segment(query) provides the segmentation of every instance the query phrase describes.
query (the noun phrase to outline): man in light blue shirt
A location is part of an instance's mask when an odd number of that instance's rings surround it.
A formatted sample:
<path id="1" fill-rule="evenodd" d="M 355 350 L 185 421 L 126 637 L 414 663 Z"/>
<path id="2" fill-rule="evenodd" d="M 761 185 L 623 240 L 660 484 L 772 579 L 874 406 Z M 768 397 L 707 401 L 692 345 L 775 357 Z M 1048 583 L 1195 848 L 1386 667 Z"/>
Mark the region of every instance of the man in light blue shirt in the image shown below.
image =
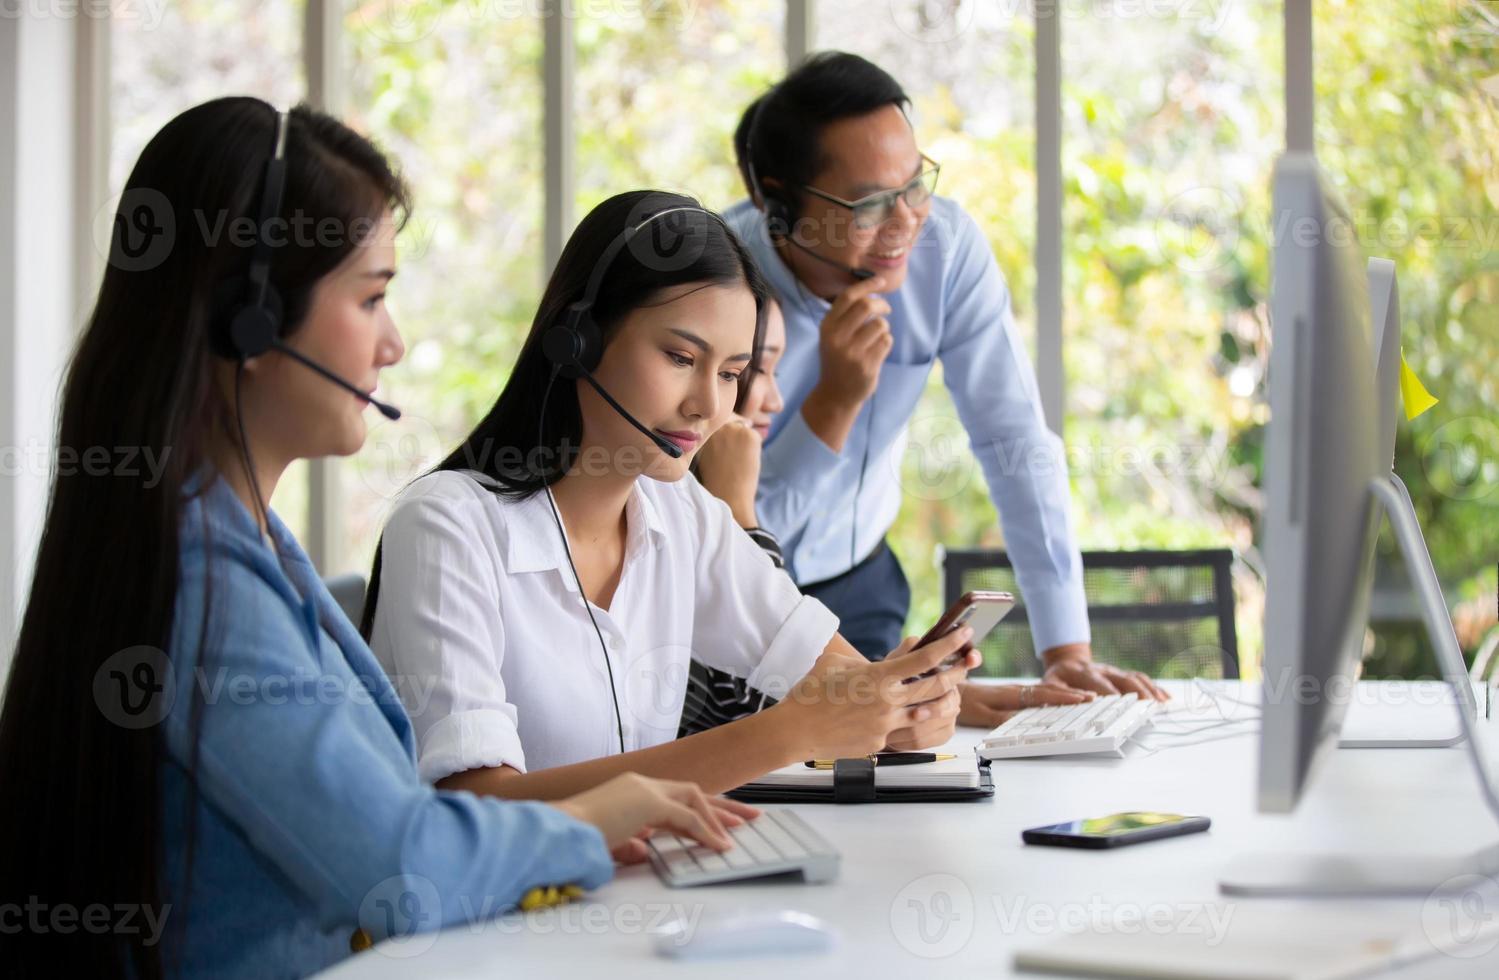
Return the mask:
<path id="1" fill-rule="evenodd" d="M 766 439 L 757 509 L 761 523 L 780 537 L 795 581 L 840 616 L 842 634 L 871 658 L 897 646 L 909 606 L 909 586 L 884 540 L 901 507 L 900 465 L 911 419 L 930 371 L 937 360 L 1000 515 L 1048 682 L 1097 691 L 1161 696 L 1148 677 L 1093 661 L 1080 558 L 1069 518 L 1069 488 L 1062 444 L 1043 422 L 1032 365 L 1016 332 L 1008 289 L 981 231 L 956 202 L 933 195 L 939 166 L 919 150 L 904 110 L 910 101 L 893 77 L 858 56 L 828 51 L 811 57 L 747 109 L 735 135 L 736 154 L 752 198 L 729 208 L 725 217 L 749 244 L 778 295 L 786 319 L 787 341 L 777 377 L 786 405 Z M 964 690 L 964 723 L 995 723 L 997 709 L 1015 707 L 982 687 Z"/>

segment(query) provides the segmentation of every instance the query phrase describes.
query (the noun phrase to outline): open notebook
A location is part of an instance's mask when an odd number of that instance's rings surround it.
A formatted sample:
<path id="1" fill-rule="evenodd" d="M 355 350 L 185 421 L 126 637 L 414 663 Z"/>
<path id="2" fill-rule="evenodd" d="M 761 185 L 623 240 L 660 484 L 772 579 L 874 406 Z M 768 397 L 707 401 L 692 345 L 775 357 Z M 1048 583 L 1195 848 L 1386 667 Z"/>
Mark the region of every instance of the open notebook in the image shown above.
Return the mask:
<path id="1" fill-rule="evenodd" d="M 875 766 L 875 790 L 890 789 L 976 789 L 981 785 L 978 763 L 971 746 L 948 746 L 934 750 L 939 754 L 955 754 L 955 759 L 923 764 Z M 747 784 L 754 787 L 799 788 L 833 787 L 833 770 L 808 768 L 802 762 L 773 771 Z"/>

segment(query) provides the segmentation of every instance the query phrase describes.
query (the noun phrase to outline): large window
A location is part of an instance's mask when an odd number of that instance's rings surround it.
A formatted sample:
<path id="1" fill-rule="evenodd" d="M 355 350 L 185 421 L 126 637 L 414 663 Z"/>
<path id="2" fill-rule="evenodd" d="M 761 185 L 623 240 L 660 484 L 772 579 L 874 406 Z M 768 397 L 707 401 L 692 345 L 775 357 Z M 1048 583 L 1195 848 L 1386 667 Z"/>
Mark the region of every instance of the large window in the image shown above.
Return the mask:
<path id="1" fill-rule="evenodd" d="M 401 274 L 390 305 L 409 350 L 405 361 L 385 373 L 382 388 L 406 415 L 394 424 L 372 415 L 371 438 L 343 477 L 344 567 L 366 570 L 387 509 L 405 484 L 443 456 L 494 403 L 528 329 L 543 285 L 542 23 L 530 7 L 452 3 L 407 10 L 353 6 L 344 22 L 351 80 L 346 118 L 394 153 L 416 193 L 415 210 L 400 243 Z M 575 212 L 578 217 L 613 192 L 656 186 L 692 194 L 720 207 L 739 193 L 730 137 L 740 107 L 782 71 L 780 6 L 717 0 L 693 5 L 608 9 L 582 4 L 569 27 L 575 39 Z"/>
<path id="2" fill-rule="evenodd" d="M 110 19 L 111 62 L 110 117 L 112 125 L 109 176 L 112 191 L 120 190 L 143 147 L 160 128 L 180 111 L 219 96 L 249 94 L 288 107 L 305 95 L 305 77 L 302 65 L 303 0 L 179 0 L 170 4 L 150 5 L 127 4 Z"/>
<path id="3" fill-rule="evenodd" d="M 909 91 L 921 147 L 944 165 L 940 193 L 956 198 L 983 227 L 1013 294 L 1019 330 L 1032 352 L 1058 336 L 1036 317 L 1036 298 L 1059 284 L 1037 279 L 1036 16 L 1055 17 L 1061 36 L 1064 420 L 1080 544 L 1090 548 L 1232 546 L 1244 557 L 1237 574 L 1241 649 L 1251 673 L 1258 654 L 1263 585 L 1257 548 L 1269 335 L 1270 169 L 1283 144 L 1281 5 L 1277 2 L 1142 4 L 1097 0 L 1044 4 L 980 0 L 814 0 L 814 46 L 852 50 L 889 69 Z M 503 386 L 545 280 L 544 225 L 565 209 L 544 199 L 544 5 L 438 0 L 181 0 L 156 13 L 112 18 L 110 189 L 118 190 L 144 141 L 178 110 L 220 94 L 251 93 L 288 106 L 307 91 L 302 43 L 307 6 L 336 5 L 343 117 L 391 151 L 413 186 L 416 208 L 400 242 L 402 271 L 390 305 L 408 345 L 407 360 L 384 375 L 383 393 L 407 413 L 398 424 L 372 414 L 369 444 L 342 472 L 333 507 L 306 514 L 305 474 L 289 474 L 273 502 L 299 533 L 337 521 L 346 545 L 324 571 L 365 570 L 392 497 L 474 425 Z M 1490 368 L 1499 352 L 1498 234 L 1499 20 L 1482 0 L 1329 0 L 1316 4 L 1318 155 L 1349 201 L 1365 252 L 1395 258 L 1400 273 L 1406 355 L 1443 403 L 1400 431 L 1396 467 L 1413 491 L 1439 573 L 1452 585 L 1461 641 L 1470 649 L 1493 622 L 1494 561 L 1499 552 L 1499 394 Z M 785 70 L 786 3 L 702 0 L 693 4 L 562 4 L 573 48 L 571 209 L 576 218 L 610 194 L 647 185 L 685 192 L 721 208 L 743 196 L 729 137 L 745 105 Z M 912 423 L 902 474 L 906 503 L 891 535 L 913 581 L 912 631 L 941 611 L 937 546 L 1002 546 L 1004 538 L 938 370 Z M 1370 673 L 1426 671 L 1431 664 L 1409 630 L 1380 629 Z M 1373 614 L 1398 621 L 1402 583 L 1383 561 Z"/>
<path id="4" fill-rule="evenodd" d="M 382 392 L 405 413 L 397 423 L 367 412 L 371 428 L 366 445 L 342 474 L 344 567 L 367 572 L 380 528 L 391 503 L 403 487 L 446 453 L 488 409 L 504 382 L 530 324 L 542 285 L 542 26 L 531 5 L 453 4 L 351 5 L 344 22 L 349 85 L 345 116 L 352 126 L 374 137 L 398 162 L 414 193 L 414 210 L 398 242 L 399 275 L 390 292 L 390 309 L 407 347 L 405 360 L 382 373 Z"/>
<path id="5" fill-rule="evenodd" d="M 826 0 L 818 5 L 818 44 L 859 53 L 893 74 L 913 100 L 912 115 L 921 149 L 943 165 L 938 193 L 956 199 L 984 229 L 1010 289 L 1020 333 L 1034 355 L 1034 318 L 1036 209 L 1034 98 L 1034 25 L 1030 17 L 1014 14 L 1026 5 L 953 3 L 936 4 L 907 0 L 875 5 L 847 0 Z M 903 562 L 914 596 L 906 632 L 923 632 L 942 612 L 942 581 L 936 558 L 938 547 L 1002 546 L 999 525 L 982 476 L 937 365 L 914 416 L 902 464 L 903 507 L 889 538 Z"/>
<path id="6" fill-rule="evenodd" d="M 1279 3 L 1143 5 L 1092 1 L 1050 6 L 1062 39 L 1064 419 L 1079 540 L 1085 548 L 1230 546 L 1244 558 L 1236 571 L 1241 649 L 1250 674 L 1259 658 L 1264 576 L 1255 530 L 1260 515 L 1268 332 L 1270 171 L 1284 140 L 1281 8 Z M 1498 285 L 1494 266 L 1496 101 L 1480 84 L 1494 73 L 1499 34 L 1488 6 L 1468 0 L 1425 5 L 1341 1 L 1316 5 L 1319 155 L 1361 220 L 1360 242 L 1368 254 L 1394 257 L 1401 269 L 1406 349 L 1445 403 L 1401 430 L 1396 466 L 1412 487 L 1440 574 L 1452 585 L 1460 637 L 1469 650 L 1494 622 L 1494 558 L 1499 552 L 1499 429 L 1490 410 Z M 877 6 L 824 0 L 819 5 L 818 41 L 864 54 L 893 72 L 914 96 L 922 145 L 945 164 L 941 192 L 957 198 L 987 232 L 1013 292 L 1022 329 L 1030 337 L 1035 285 L 1031 5 L 899 0 Z M 925 627 L 941 606 L 935 546 L 1003 545 L 994 512 L 937 375 L 913 421 L 903 476 L 907 502 L 891 534 L 914 586 L 910 631 Z M 1410 673 L 1432 668 L 1415 637 L 1402 579 L 1385 559 L 1373 601 L 1377 624 L 1369 672 Z"/>
<path id="7" fill-rule="evenodd" d="M 110 18 L 110 116 L 109 204 L 112 208 L 143 148 L 153 135 L 177 114 L 197 104 L 226 95 L 255 95 L 281 107 L 289 107 L 306 96 L 301 41 L 304 12 L 303 0 L 182 0 L 167 5 L 125 5 Z M 272 506 L 299 537 L 307 533 L 307 463 L 298 461 L 284 475 L 271 499 Z"/>
<path id="8" fill-rule="evenodd" d="M 1364 254 L 1393 259 L 1399 279 L 1403 352 L 1442 403 L 1397 429 L 1395 468 L 1412 493 L 1437 572 L 1446 585 L 1461 645 L 1471 652 L 1495 621 L 1495 565 L 1499 552 L 1499 388 L 1493 365 L 1499 362 L 1499 90 L 1499 10 L 1482 0 L 1449 0 L 1418 4 L 1389 0 L 1318 3 L 1317 144 L 1319 158 L 1344 195 Z M 1385 530 L 1370 617 L 1377 621 L 1366 673 L 1407 676 L 1437 671 L 1392 540 Z"/>
<path id="9" fill-rule="evenodd" d="M 1255 0 L 1229 6 L 1185 4 L 1175 9 L 1096 4 L 1062 20 L 1065 358 L 1067 439 L 1079 536 L 1085 548 L 1232 547 L 1245 558 L 1236 575 L 1243 668 L 1256 670 L 1264 590 L 1254 541 L 1260 440 L 1268 414 L 1262 379 L 1268 355 L 1268 249 L 1257 217 L 1269 214 L 1269 173 L 1283 142 L 1283 67 L 1280 2 Z"/>
<path id="10" fill-rule="evenodd" d="M 624 5 L 606 16 L 584 10 L 576 26 L 576 109 L 577 160 L 575 208 L 579 218 L 603 199 L 625 190 L 655 188 L 690 194 L 712 208 L 722 208 L 745 195 L 734 161 L 732 134 L 741 113 L 751 100 L 783 74 L 785 62 L 782 41 L 783 5 L 752 0 L 714 0 L 687 5 L 642 5 L 641 12 L 623 13 Z"/>

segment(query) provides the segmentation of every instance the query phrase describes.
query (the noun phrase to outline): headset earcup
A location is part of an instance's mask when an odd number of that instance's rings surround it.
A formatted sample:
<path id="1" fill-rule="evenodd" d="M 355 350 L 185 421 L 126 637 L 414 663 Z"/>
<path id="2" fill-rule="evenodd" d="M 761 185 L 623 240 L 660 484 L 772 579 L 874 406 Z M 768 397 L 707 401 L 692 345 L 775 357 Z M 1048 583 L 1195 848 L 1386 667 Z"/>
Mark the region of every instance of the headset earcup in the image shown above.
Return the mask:
<path id="1" fill-rule="evenodd" d="M 269 351 L 275 332 L 272 318 L 264 308 L 252 305 L 243 307 L 234 317 L 230 326 L 230 337 L 238 359 L 249 359 Z"/>
<path id="2" fill-rule="evenodd" d="M 575 379 L 581 377 L 585 369 L 590 372 L 596 368 L 601 354 L 599 332 L 589 312 L 589 304 L 581 301 L 570 306 L 562 322 L 547 329 L 542 338 L 543 352 L 549 361 L 557 367 L 561 376 Z"/>
<path id="3" fill-rule="evenodd" d="M 770 234 L 773 238 L 781 238 L 788 237 L 792 230 L 791 212 L 789 206 L 779 196 L 766 191 L 763 196 L 767 226 Z"/>
<path id="4" fill-rule="evenodd" d="M 584 312 L 577 320 L 574 328 L 579 339 L 579 361 L 587 371 L 592 372 L 597 369 L 602 356 L 602 346 L 601 333 L 590 312 Z"/>
<path id="5" fill-rule="evenodd" d="M 240 277 L 220 282 L 215 289 L 209 316 L 209 338 L 211 350 L 219 357 L 236 360 L 237 356 L 232 342 L 230 326 L 242 303 L 244 292 L 244 278 Z"/>
<path id="6" fill-rule="evenodd" d="M 263 302 L 258 305 L 253 302 L 247 281 L 242 277 L 225 284 L 220 290 L 211 341 L 215 353 L 232 360 L 246 359 L 258 356 L 270 350 L 281 329 L 284 306 L 275 287 L 266 286 Z"/>
<path id="7" fill-rule="evenodd" d="M 576 378 L 581 376 L 578 363 L 576 334 L 565 325 L 555 324 L 547 329 L 542 338 L 543 353 L 557 370 L 559 375 L 566 378 Z"/>

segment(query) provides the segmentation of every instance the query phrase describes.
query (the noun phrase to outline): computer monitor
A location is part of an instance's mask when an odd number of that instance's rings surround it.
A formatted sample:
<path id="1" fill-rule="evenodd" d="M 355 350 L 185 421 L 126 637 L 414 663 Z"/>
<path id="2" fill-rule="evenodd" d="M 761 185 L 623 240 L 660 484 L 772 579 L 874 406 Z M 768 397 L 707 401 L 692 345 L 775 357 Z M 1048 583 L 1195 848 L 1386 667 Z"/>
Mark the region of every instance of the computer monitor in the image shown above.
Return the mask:
<path id="1" fill-rule="evenodd" d="M 1261 812 L 1292 812 L 1315 772 L 1336 747 L 1361 660 L 1372 583 L 1376 537 L 1383 518 L 1388 516 L 1442 673 L 1455 692 L 1461 724 L 1487 804 L 1499 817 L 1499 792 L 1473 725 L 1475 708 L 1464 661 L 1408 493 L 1392 469 L 1398 406 L 1399 324 L 1393 265 L 1376 261 L 1367 270 L 1345 209 L 1311 154 L 1289 152 L 1278 161 L 1272 187 L 1275 230 L 1271 298 L 1270 424 L 1267 434 L 1263 538 L 1267 580 L 1258 791 Z M 1219 884 L 1226 893 L 1267 895 L 1424 893 L 1460 873 L 1499 869 L 1499 844 L 1446 860 L 1426 855 L 1246 854 L 1227 868 Z"/>
<path id="2" fill-rule="evenodd" d="M 1400 387 L 1401 344 L 1399 302 L 1395 265 L 1391 260 L 1375 257 L 1368 260 L 1367 275 L 1372 334 L 1374 345 L 1374 372 L 1376 397 L 1378 401 L 1377 447 L 1381 463 L 1393 472 L 1397 423 L 1402 403 Z"/>
<path id="3" fill-rule="evenodd" d="M 1382 456 L 1365 263 L 1345 207 L 1310 154 L 1287 153 L 1277 163 L 1272 188 L 1274 241 L 1270 318 L 1273 339 L 1268 380 L 1271 419 L 1266 439 L 1263 541 L 1267 574 L 1263 666 L 1265 697 L 1259 776 L 1260 809 L 1275 812 L 1291 811 L 1316 763 L 1336 745 L 1348 699 L 1326 694 L 1349 688 L 1361 657 L 1373 574 L 1373 554 L 1381 514 L 1368 488 L 1376 477 L 1389 472 L 1393 446 Z"/>

